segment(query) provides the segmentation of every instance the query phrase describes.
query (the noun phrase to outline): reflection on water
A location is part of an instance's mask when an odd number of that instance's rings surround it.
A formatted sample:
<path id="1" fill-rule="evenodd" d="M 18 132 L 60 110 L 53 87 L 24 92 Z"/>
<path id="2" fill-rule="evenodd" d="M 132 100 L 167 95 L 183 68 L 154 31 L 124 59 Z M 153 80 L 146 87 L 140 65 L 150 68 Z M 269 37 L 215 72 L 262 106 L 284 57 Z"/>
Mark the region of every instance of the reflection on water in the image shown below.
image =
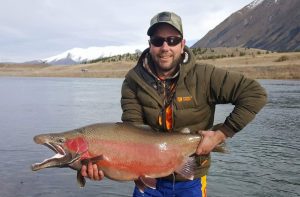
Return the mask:
<path id="1" fill-rule="evenodd" d="M 43 78 L 11 78 L 1 77 L 0 82 L 0 123 L 1 127 L 0 138 L 0 186 L 1 196 L 11 197 L 18 196 L 60 196 L 65 197 L 72 196 L 131 196 L 133 186 L 132 182 L 119 182 L 107 180 L 100 182 L 88 181 L 84 189 L 78 188 L 76 180 L 76 172 L 69 169 L 46 169 L 35 173 L 30 170 L 31 164 L 54 154 L 47 148 L 34 144 L 32 140 L 33 136 L 40 133 L 62 131 L 97 122 L 113 122 L 120 121 L 121 112 L 120 103 L 120 91 L 122 79 Z M 300 95 L 300 81 L 262 80 L 262 85 L 267 89 L 269 96 L 269 102 L 254 121 L 227 143 L 230 153 L 224 155 L 217 153 L 213 154 L 213 164 L 208 177 L 208 196 L 300 196 L 299 184 L 300 180 L 300 125 L 299 121 Z M 222 105 L 217 108 L 215 122 L 222 122 L 233 107 L 229 105 Z"/>

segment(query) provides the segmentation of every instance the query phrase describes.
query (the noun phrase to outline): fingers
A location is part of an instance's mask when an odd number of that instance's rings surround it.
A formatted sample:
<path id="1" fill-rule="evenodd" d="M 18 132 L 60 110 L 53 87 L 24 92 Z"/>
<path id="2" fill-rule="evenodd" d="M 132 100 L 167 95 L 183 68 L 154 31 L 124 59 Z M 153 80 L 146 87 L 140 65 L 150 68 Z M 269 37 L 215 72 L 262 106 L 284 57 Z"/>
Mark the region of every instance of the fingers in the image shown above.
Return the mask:
<path id="1" fill-rule="evenodd" d="M 211 152 L 210 149 L 205 149 L 207 148 L 200 146 L 202 145 L 199 145 L 196 151 L 196 154 L 199 155 L 207 155 Z"/>
<path id="2" fill-rule="evenodd" d="M 102 180 L 104 178 L 104 174 L 103 171 L 99 170 L 98 169 L 97 165 L 96 164 L 92 164 L 90 161 L 87 166 L 85 165 L 82 166 L 81 171 L 82 176 L 89 178 L 92 180 Z"/>
<path id="3" fill-rule="evenodd" d="M 198 132 L 202 137 L 203 135 L 203 137 L 200 142 L 197 148 L 196 153 L 198 155 L 205 155 L 209 154 L 214 147 L 216 145 L 213 142 L 212 138 L 213 134 L 213 131 L 198 131 Z"/>
<path id="4" fill-rule="evenodd" d="M 93 173 L 94 177 L 93 175 L 93 180 L 99 180 L 99 175 L 98 168 L 96 164 L 93 164 L 92 167 Z"/>
<path id="5" fill-rule="evenodd" d="M 104 178 L 104 174 L 102 170 L 99 170 L 98 172 L 99 176 L 99 180 L 105 179 Z"/>
<path id="6" fill-rule="evenodd" d="M 81 175 L 85 177 L 87 177 L 88 176 L 87 171 L 87 166 L 85 165 L 83 165 L 81 169 Z"/>
<path id="7" fill-rule="evenodd" d="M 204 151 L 205 146 L 204 146 L 202 141 L 204 140 L 201 140 L 196 150 L 196 154 L 199 155 L 205 155 L 209 153 L 206 153 L 205 149 Z"/>
<path id="8" fill-rule="evenodd" d="M 212 131 L 208 130 L 210 131 L 201 131 L 197 132 L 202 136 L 202 138 L 197 148 L 196 153 L 196 154 L 201 155 L 206 155 L 210 153 L 215 147 L 226 140 L 226 137 L 224 133 L 218 130 L 216 131 Z"/>
<path id="9" fill-rule="evenodd" d="M 201 130 L 197 132 L 204 137 L 210 137 L 214 136 L 215 132 L 213 131 L 207 131 Z"/>
<path id="10" fill-rule="evenodd" d="M 197 148 L 196 153 L 198 155 L 204 155 L 202 156 L 207 155 L 211 152 L 211 149 L 199 148 Z"/>
<path id="11" fill-rule="evenodd" d="M 94 178 L 94 173 L 93 166 L 91 162 L 89 162 L 87 168 L 88 177 L 93 180 Z"/>

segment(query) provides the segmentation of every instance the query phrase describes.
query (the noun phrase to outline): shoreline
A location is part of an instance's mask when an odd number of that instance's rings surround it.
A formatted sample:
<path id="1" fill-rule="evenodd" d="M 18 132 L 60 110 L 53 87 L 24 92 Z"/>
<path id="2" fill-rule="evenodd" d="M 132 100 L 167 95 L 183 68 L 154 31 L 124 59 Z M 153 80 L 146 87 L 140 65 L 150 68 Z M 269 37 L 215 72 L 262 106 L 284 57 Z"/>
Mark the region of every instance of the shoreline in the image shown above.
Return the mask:
<path id="1" fill-rule="evenodd" d="M 258 55 L 254 57 L 252 56 L 232 57 L 204 60 L 197 60 L 197 63 L 202 63 L 211 64 L 229 71 L 239 72 L 250 78 L 257 79 L 287 79 L 300 80 L 300 52 L 291 52 L 289 53 L 275 53 Z M 118 62 L 101 62 L 90 64 L 66 65 L 47 65 L 41 64 L 37 65 L 29 64 L 0 64 L 0 76 L 31 77 L 62 77 L 97 78 L 123 78 L 130 69 L 133 68 L 136 63 L 135 61 L 122 61 Z"/>

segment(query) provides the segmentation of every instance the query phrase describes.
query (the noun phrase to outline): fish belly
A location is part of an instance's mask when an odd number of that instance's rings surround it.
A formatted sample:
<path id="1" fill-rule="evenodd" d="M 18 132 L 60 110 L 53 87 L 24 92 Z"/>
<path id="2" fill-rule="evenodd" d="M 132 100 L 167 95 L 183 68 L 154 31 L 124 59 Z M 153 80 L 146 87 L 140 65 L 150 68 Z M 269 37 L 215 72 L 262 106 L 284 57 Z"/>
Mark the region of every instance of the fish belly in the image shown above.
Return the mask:
<path id="1" fill-rule="evenodd" d="M 170 146 L 162 148 L 160 145 L 154 144 L 120 143 L 107 142 L 108 146 L 103 146 L 104 143 L 102 141 L 102 147 L 98 147 L 103 150 L 103 160 L 98 161 L 97 164 L 100 169 L 104 171 L 105 176 L 111 179 L 116 180 L 135 180 L 142 176 L 150 177 L 155 178 L 166 176 L 170 174 L 175 171 L 178 167 L 184 163 L 185 157 L 178 148 Z"/>

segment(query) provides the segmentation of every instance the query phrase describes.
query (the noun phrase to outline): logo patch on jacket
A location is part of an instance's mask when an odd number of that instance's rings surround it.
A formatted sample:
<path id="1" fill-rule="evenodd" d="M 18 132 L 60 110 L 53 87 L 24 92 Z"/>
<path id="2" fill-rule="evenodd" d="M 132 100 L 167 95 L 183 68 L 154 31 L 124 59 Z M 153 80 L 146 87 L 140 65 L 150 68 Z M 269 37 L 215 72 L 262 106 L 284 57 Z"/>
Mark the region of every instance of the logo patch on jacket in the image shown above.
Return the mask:
<path id="1" fill-rule="evenodd" d="M 192 96 L 187 96 L 183 97 L 176 97 L 177 102 L 190 102 L 192 100 Z"/>

